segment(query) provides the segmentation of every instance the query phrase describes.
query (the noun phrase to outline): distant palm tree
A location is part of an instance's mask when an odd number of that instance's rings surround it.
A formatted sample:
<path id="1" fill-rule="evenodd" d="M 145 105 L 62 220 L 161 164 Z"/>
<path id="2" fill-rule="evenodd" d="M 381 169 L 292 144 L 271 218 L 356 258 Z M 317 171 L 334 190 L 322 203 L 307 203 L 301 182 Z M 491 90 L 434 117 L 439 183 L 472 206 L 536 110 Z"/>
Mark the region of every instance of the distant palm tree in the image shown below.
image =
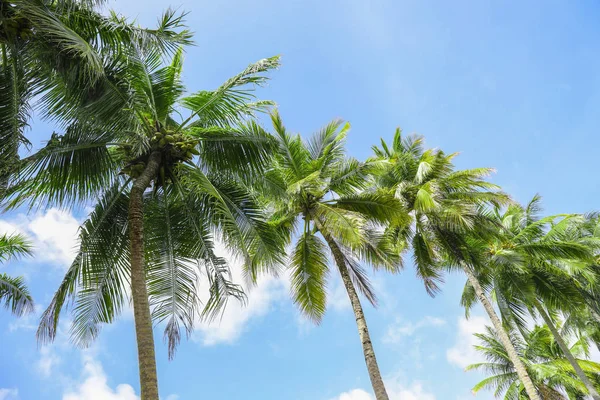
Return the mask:
<path id="1" fill-rule="evenodd" d="M 530 332 L 524 331 L 524 337 L 512 336 L 518 352 L 529 372 L 537 389 L 545 400 L 579 400 L 584 399 L 588 391 L 573 369 L 554 339 L 553 334 L 547 326 L 536 326 Z M 514 367 L 496 333 L 488 327 L 486 334 L 476 334 L 482 343 L 475 348 L 487 358 L 487 362 L 469 365 L 466 370 L 478 370 L 490 375 L 473 387 L 473 393 L 477 393 L 483 389 L 493 389 L 497 398 L 502 397 L 506 400 L 522 400 L 529 399 L 515 371 Z M 600 388 L 600 364 L 586 359 L 587 345 L 587 338 L 581 338 L 569 345 L 570 352 L 577 356 L 577 361 L 588 375 L 592 377 L 595 386 Z"/>
<path id="2" fill-rule="evenodd" d="M 293 299 L 303 313 L 318 324 L 321 320 L 327 307 L 327 284 L 331 269 L 328 263 L 328 252 L 332 256 L 349 298 L 354 313 L 368 371 L 375 395 L 378 400 L 388 399 L 358 293 L 362 293 L 372 304 L 376 304 L 376 297 L 365 270 L 361 265 L 360 261 L 394 272 L 398 271 L 399 261 L 398 252 L 384 236 L 382 226 L 390 222 L 397 224 L 407 221 L 407 216 L 399 202 L 386 193 L 375 191 L 364 191 L 369 185 L 369 173 L 378 163 L 365 164 L 345 157 L 344 144 L 349 125 L 337 120 L 331 122 L 305 142 L 299 135 L 292 136 L 286 130 L 279 115 L 276 111 L 271 115 L 278 146 L 274 154 L 273 166 L 265 175 L 262 191 L 269 194 L 270 206 L 273 212 L 271 222 L 284 237 L 286 245 L 292 244 L 290 263 Z M 252 271 L 254 278 L 260 271 Z"/>
<path id="3" fill-rule="evenodd" d="M 18 277 L 14 278 L 4 273 L 0 273 L 0 303 L 4 303 L 5 307 L 11 310 L 14 315 L 20 316 L 33 311 L 34 307 L 33 300 L 22 278 Z M 11 235 L 5 234 L 0 237 L 0 262 L 4 262 L 14 258 L 31 255 L 31 245 L 25 237 L 19 234 L 13 234 Z"/>
<path id="4" fill-rule="evenodd" d="M 142 400 L 159 400 L 152 321 L 164 322 L 170 357 L 180 339 L 180 325 L 191 331 L 198 306 L 197 283 L 200 276 L 207 274 L 211 287 L 211 297 L 204 310 L 203 315 L 214 315 L 230 295 L 240 298 L 243 292 L 230 281 L 227 263 L 214 253 L 214 235 L 218 234 L 232 250 L 242 255 L 247 263 L 257 263 L 279 250 L 277 241 L 269 238 L 269 229 L 253 199 L 234 178 L 258 173 L 267 160 L 273 141 L 255 122 L 241 123 L 255 112 L 270 106 L 271 102 L 253 100 L 253 88 L 267 81 L 264 73 L 280 65 L 278 57 L 261 60 L 230 79 L 215 91 L 201 91 L 185 96 L 181 78 L 183 54 L 178 50 L 169 65 L 163 65 L 161 50 L 135 46 L 118 61 L 123 68 L 108 88 L 87 105 L 87 112 L 97 109 L 100 116 L 112 109 L 113 116 L 74 122 L 63 135 L 54 134 L 46 146 L 25 160 L 19 174 L 12 179 L 6 206 L 13 207 L 24 203 L 69 205 L 97 201 L 93 211 L 81 227 L 79 252 L 41 320 L 38 332 L 39 341 L 54 340 L 63 304 L 72 298 L 75 302 L 71 336 L 77 344 L 86 345 L 97 336 L 101 324 L 112 322 L 123 306 L 130 286 L 138 351 Z"/>
<path id="5" fill-rule="evenodd" d="M 112 13 L 108 15 L 97 10 L 97 6 L 104 1 L 58 0 L 13 0 L 0 2 L 0 190 L 6 185 L 6 179 L 11 170 L 18 167 L 18 152 L 21 145 L 31 145 L 23 131 L 30 123 L 32 107 L 36 106 L 42 111 L 62 120 L 68 119 L 71 115 L 86 98 L 93 97 L 107 83 L 115 62 L 115 55 L 131 45 L 141 45 L 173 52 L 179 45 L 190 43 L 191 34 L 183 28 L 181 16 L 170 10 L 163 15 L 157 29 L 144 29 Z"/>
<path id="6" fill-rule="evenodd" d="M 448 268 L 459 269 L 463 271 L 474 288 L 477 296 L 490 318 L 532 400 L 541 400 L 525 368 L 518 356 L 491 302 L 477 279 L 477 270 L 481 265 L 476 255 L 478 238 L 496 234 L 497 227 L 493 225 L 485 210 L 489 204 L 507 204 L 509 197 L 499 191 L 499 187 L 484 180 L 493 171 L 488 168 L 456 170 L 452 162 L 456 154 L 446 154 L 440 150 L 432 149 L 424 150 L 422 137 L 414 136 L 403 138 L 402 133 L 398 128 L 391 145 L 382 140 L 381 147 L 373 147 L 376 156 L 372 159 L 386 161 L 388 165 L 377 177 L 376 186 L 388 190 L 399 200 L 412 218 L 412 224 L 392 229 L 399 243 L 404 243 L 411 248 L 418 277 L 423 280 L 427 292 L 432 295 L 439 291 L 439 284 L 443 279 L 443 271 Z"/>
<path id="7" fill-rule="evenodd" d="M 478 270 L 479 279 L 492 294 L 506 324 L 516 323 L 521 329 L 524 325 L 524 314 L 540 315 L 554 336 L 557 343 L 579 378 L 585 385 L 594 399 L 600 400 L 597 391 L 572 354 L 555 325 L 553 311 L 576 312 L 586 307 L 585 297 L 581 294 L 579 282 L 574 279 L 571 272 L 585 275 L 589 265 L 593 262 L 593 249 L 598 245 L 588 240 L 584 241 L 572 236 L 571 231 L 584 221 L 581 215 L 559 215 L 540 218 L 539 213 L 541 209 L 539 196 L 535 196 L 525 207 L 512 203 L 506 210 L 494 209 L 493 218 L 499 227 L 498 235 L 490 236 L 488 242 L 480 242 L 483 261 L 486 267 Z M 476 295 L 468 283 L 462 300 L 469 308 Z"/>

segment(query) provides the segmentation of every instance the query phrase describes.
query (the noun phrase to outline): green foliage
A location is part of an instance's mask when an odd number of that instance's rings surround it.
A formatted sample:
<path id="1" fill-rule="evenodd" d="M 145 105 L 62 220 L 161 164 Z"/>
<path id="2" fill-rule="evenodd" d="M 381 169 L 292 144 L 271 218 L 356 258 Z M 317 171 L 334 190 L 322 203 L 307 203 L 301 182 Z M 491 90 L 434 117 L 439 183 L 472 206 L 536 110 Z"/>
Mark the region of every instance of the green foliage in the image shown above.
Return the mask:
<path id="1" fill-rule="evenodd" d="M 4 273 L 0 273 L 0 304 L 4 304 L 5 308 L 9 309 L 14 315 L 19 316 L 32 312 L 34 308 L 33 300 L 24 282 L 23 278 L 19 277 L 11 277 Z M 5 234 L 0 237 L 0 261 L 5 262 L 11 259 L 31 255 L 32 247 L 28 240 L 21 234 L 15 234 L 9 235 Z"/>
<path id="2" fill-rule="evenodd" d="M 490 204 L 506 204 L 509 198 L 495 185 L 485 180 L 492 170 L 487 168 L 464 170 L 455 170 L 452 161 L 456 154 L 447 155 L 442 150 L 424 149 L 422 136 L 404 136 L 399 128 L 395 134 L 391 146 L 382 140 L 380 147 L 373 147 L 374 155 L 368 162 L 373 163 L 380 163 L 375 170 L 375 185 L 379 190 L 391 193 L 402 205 L 409 218 L 398 221 L 388 227 L 389 235 L 394 237 L 399 248 L 411 248 L 417 275 L 423 282 L 428 293 L 434 296 L 440 289 L 440 285 L 443 281 L 443 272 L 445 268 L 459 266 L 470 261 L 472 257 L 468 244 L 469 236 L 485 234 L 485 226 L 491 226 L 484 213 L 484 206 Z"/>
<path id="3" fill-rule="evenodd" d="M 112 82 L 73 115 L 80 118 L 89 112 L 103 117 L 69 124 L 64 135 L 54 135 L 44 148 L 22 161 L 19 173 L 12 176 L 4 203 L 5 207 L 16 207 L 23 204 L 68 206 L 96 201 L 96 207 L 81 227 L 79 252 L 41 320 L 37 335 L 41 342 L 54 340 L 62 310 L 72 301 L 73 322 L 70 336 L 76 345 L 85 346 L 96 338 L 102 325 L 114 321 L 127 303 L 130 280 L 128 203 L 132 184 L 145 169 L 151 154 L 159 154 L 159 170 L 151 179 L 152 190 L 144 193 L 144 243 L 149 300 L 153 319 L 165 327 L 164 333 L 171 358 L 181 338 L 181 330 L 190 333 L 197 318 L 216 318 L 231 297 L 244 301 L 242 288 L 231 281 L 229 267 L 223 258 L 215 254 L 215 240 L 221 239 L 234 254 L 243 255 L 247 271 L 281 263 L 281 243 L 274 228 L 267 222 L 258 200 L 242 183 L 243 179 L 258 175 L 275 143 L 251 118 L 256 109 L 247 105 L 253 100 L 253 87 L 267 81 L 264 73 L 278 65 L 278 57 L 259 61 L 209 94 L 205 106 L 193 109 L 188 118 L 181 118 L 179 105 L 187 102 L 181 81 L 182 51 L 175 51 L 171 61 L 165 64 L 159 51 L 135 45 L 123 52 L 118 61 L 128 66 L 110 77 Z M 209 300 L 202 304 L 198 295 L 198 282 L 209 281 Z"/>
<path id="4" fill-rule="evenodd" d="M 544 326 L 536 326 L 530 331 L 524 331 L 523 337 L 513 335 L 512 340 L 530 375 L 536 387 L 545 399 L 568 400 L 583 399 L 587 391 L 562 353 L 548 327 Z M 504 348 L 493 330 L 488 327 L 486 334 L 476 334 L 481 344 L 474 347 L 485 357 L 487 362 L 469 365 L 466 370 L 478 370 L 491 375 L 474 386 L 473 393 L 477 393 L 483 389 L 493 389 L 495 397 L 510 400 L 528 399 Z M 600 364 L 586 360 L 587 343 L 586 338 L 581 338 L 572 342 L 570 348 L 584 371 L 592 380 L 598 388 L 600 384 Z"/>
<path id="5" fill-rule="evenodd" d="M 302 312 L 318 324 L 326 310 L 327 278 L 330 274 L 326 246 L 318 234 L 329 238 L 342 253 L 343 263 L 356 287 L 372 304 L 376 304 L 376 298 L 365 271 L 359 262 L 366 262 L 376 268 L 383 267 L 392 272 L 397 272 L 400 265 L 400 253 L 384 232 L 386 224 L 406 222 L 408 217 L 400 202 L 387 192 L 371 190 L 372 174 L 378 163 L 363 163 L 345 156 L 344 148 L 345 138 L 350 126 L 338 120 L 332 121 L 305 142 L 299 135 L 289 135 L 278 112 L 274 111 L 271 116 L 276 140 L 276 148 L 271 165 L 264 178 L 253 182 L 255 189 L 264 199 L 271 214 L 270 224 L 276 228 L 282 242 L 286 245 L 295 240 L 289 266 L 292 272 L 292 297 Z M 252 277 L 258 276 L 257 271 L 249 271 Z M 300 233 L 298 227 L 304 227 Z"/>
<path id="6" fill-rule="evenodd" d="M 20 167 L 18 152 L 21 145 L 30 146 L 25 134 L 33 107 L 64 124 L 72 122 L 76 117 L 85 115 L 89 119 L 108 119 L 125 104 L 114 88 L 127 65 L 122 61 L 122 54 L 132 52 L 135 48 L 156 49 L 162 54 L 174 52 L 179 46 L 191 43 L 191 35 L 183 26 L 183 16 L 169 9 L 164 13 L 156 29 L 142 28 L 113 13 L 107 15 L 96 10 L 96 1 L 71 1 L 45 2 L 33 0 L 4 1 L 0 9 L 0 195 L 4 195 L 8 176 Z M 91 107 L 89 103 L 108 96 L 112 101 L 104 101 L 105 108 Z"/>

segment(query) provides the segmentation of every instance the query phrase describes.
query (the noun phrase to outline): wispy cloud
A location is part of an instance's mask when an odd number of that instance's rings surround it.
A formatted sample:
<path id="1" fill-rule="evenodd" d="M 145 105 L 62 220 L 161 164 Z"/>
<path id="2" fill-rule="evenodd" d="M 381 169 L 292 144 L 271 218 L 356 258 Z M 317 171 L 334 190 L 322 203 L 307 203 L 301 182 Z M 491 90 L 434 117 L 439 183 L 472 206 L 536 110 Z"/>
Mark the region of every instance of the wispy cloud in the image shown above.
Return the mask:
<path id="1" fill-rule="evenodd" d="M 426 389 L 423 383 L 419 381 L 415 381 L 408 383 L 399 373 L 387 378 L 384 381 L 390 400 L 436 400 L 436 397 Z M 357 388 L 341 394 L 330 400 L 374 400 L 375 397 L 363 389 Z"/>
<path id="2" fill-rule="evenodd" d="M 396 344 L 402 341 L 403 338 L 411 336 L 421 329 L 431 327 L 439 327 L 446 324 L 446 320 L 436 317 L 430 316 L 426 316 L 417 322 L 405 321 L 402 318 L 398 317 L 395 322 L 388 327 L 382 339 L 383 342 L 389 344 Z"/>
<path id="3" fill-rule="evenodd" d="M 14 388 L 0 388 L 0 400 L 16 400 L 19 398 L 18 395 L 18 389 Z"/>
<path id="4" fill-rule="evenodd" d="M 458 328 L 456 340 L 454 346 L 447 350 L 446 355 L 448 362 L 463 368 L 471 364 L 483 361 L 483 357 L 475 350 L 474 346 L 477 344 L 478 340 L 474 335 L 476 333 L 481 333 L 485 331 L 485 327 L 488 321 L 485 317 L 479 316 L 471 316 L 468 320 L 461 316 L 458 321 Z"/>

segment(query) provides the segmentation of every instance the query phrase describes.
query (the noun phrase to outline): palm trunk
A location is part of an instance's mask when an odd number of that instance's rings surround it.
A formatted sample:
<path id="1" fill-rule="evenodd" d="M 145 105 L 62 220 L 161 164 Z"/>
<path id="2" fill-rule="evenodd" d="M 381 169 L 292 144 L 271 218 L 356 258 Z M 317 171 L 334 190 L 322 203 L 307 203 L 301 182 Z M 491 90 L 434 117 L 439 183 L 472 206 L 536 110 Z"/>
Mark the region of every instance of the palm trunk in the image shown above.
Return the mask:
<path id="1" fill-rule="evenodd" d="M 552 333 L 561 350 L 575 371 L 577 375 L 587 388 L 589 393 L 594 400 L 600 400 L 600 397 L 592 383 L 582 369 L 559 333 L 552 320 L 543 307 L 537 300 L 534 306 Z"/>
<path id="2" fill-rule="evenodd" d="M 143 235 L 143 194 L 159 170 L 161 154 L 156 152 L 151 154 L 144 171 L 134 183 L 130 193 L 129 213 L 128 218 L 129 225 L 131 269 L 131 286 L 138 357 L 141 393 L 141 400 L 159 400 L 158 385 L 154 343 L 152 322 L 146 283 Z"/>
<path id="3" fill-rule="evenodd" d="M 487 297 L 477 278 L 467 266 L 463 266 L 463 270 L 467 276 L 470 283 L 473 287 L 477 296 L 487 313 L 502 343 L 508 354 L 510 360 L 514 366 L 520 380 L 523 384 L 526 392 L 531 400 L 541 400 L 540 396 L 537 391 L 534 385 L 509 336 L 505 330 L 489 299 Z"/>
<path id="4" fill-rule="evenodd" d="M 376 400 L 388 400 L 389 398 L 385 388 L 370 337 L 366 321 L 359 298 L 347 269 L 342 252 L 332 237 L 325 233 L 320 229 L 332 252 L 337 265 L 350 300 L 355 317 L 360 339 L 362 344 L 364 356 L 371 383 L 375 394 Z"/>

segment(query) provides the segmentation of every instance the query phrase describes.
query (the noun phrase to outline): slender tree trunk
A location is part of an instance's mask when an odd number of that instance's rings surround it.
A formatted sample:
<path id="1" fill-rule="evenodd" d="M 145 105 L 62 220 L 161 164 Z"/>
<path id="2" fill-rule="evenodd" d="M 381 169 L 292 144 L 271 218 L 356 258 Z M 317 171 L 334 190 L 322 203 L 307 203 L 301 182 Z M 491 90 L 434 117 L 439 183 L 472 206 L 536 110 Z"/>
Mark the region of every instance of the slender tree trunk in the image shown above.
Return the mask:
<path id="1" fill-rule="evenodd" d="M 542 400 L 534 385 L 509 336 L 503 326 L 490 301 L 485 294 L 478 280 L 469 267 L 463 265 L 463 269 L 470 283 L 473 287 L 478 298 L 489 316 L 492 323 L 502 343 L 508 354 L 509 358 L 513 364 L 520 380 L 523 384 L 526 392 L 531 400 Z"/>
<path id="2" fill-rule="evenodd" d="M 143 195 L 156 175 L 160 165 L 161 153 L 151 153 L 144 171 L 135 181 L 130 193 L 129 213 L 128 217 L 129 223 L 131 270 L 131 285 L 138 356 L 141 396 L 141 400 L 159 400 L 158 384 L 152 322 L 146 283 L 143 235 Z"/>
<path id="3" fill-rule="evenodd" d="M 354 312 L 360 339 L 362 344 L 364 356 L 371 383 L 375 394 L 376 400 L 389 400 L 376 358 L 374 349 L 370 337 L 367 324 L 359 298 L 347 269 L 342 252 L 333 238 L 319 229 L 327 242 L 333 254 L 351 303 Z"/>
<path id="4" fill-rule="evenodd" d="M 552 320 L 543 307 L 537 300 L 535 306 L 535 307 L 552 333 L 557 343 L 565 356 L 575 371 L 577 375 L 587 388 L 589 393 L 594 400 L 600 400 L 600 396 L 595 388 L 576 360 L 565 342 L 555 326 Z"/>

